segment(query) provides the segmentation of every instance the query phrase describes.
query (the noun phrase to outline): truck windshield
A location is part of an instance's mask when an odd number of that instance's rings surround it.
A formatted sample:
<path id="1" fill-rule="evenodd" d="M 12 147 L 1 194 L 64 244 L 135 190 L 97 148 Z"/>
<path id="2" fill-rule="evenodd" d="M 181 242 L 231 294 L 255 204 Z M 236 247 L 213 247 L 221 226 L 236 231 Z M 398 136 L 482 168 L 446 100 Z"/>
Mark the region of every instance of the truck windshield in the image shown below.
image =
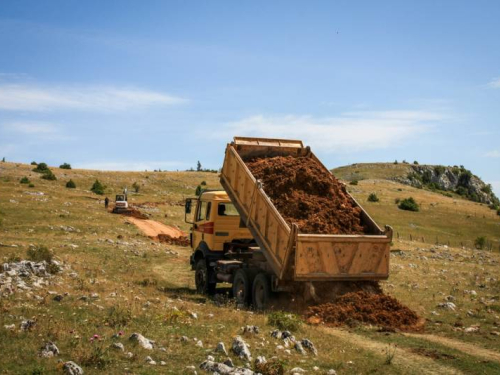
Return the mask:
<path id="1" fill-rule="evenodd" d="M 221 216 L 239 216 L 239 214 L 235 207 L 232 203 L 219 203 L 218 206 L 218 215 Z"/>

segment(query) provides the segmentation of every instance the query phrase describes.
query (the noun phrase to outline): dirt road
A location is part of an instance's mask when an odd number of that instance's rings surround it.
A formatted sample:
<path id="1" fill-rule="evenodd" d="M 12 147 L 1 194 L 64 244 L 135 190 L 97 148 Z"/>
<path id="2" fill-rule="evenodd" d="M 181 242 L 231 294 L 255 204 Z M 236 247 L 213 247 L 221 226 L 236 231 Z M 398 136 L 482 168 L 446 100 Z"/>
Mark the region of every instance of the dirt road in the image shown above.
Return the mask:
<path id="1" fill-rule="evenodd" d="M 156 221 L 152 220 L 148 220 L 138 219 L 133 217 L 129 217 L 125 220 L 137 226 L 146 235 L 151 238 L 157 238 L 159 234 L 164 234 L 169 236 L 173 238 L 177 238 L 186 236 L 186 233 L 178 229 Z"/>

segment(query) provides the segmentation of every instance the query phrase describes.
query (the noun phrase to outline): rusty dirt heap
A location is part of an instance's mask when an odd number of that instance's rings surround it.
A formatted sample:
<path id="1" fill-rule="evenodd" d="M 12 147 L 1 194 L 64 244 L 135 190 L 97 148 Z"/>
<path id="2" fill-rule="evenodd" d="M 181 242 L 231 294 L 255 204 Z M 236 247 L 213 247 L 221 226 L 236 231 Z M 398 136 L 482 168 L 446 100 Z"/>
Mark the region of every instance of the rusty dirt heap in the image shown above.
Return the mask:
<path id="1" fill-rule="evenodd" d="M 361 323 L 377 325 L 387 329 L 412 330 L 418 330 L 421 326 L 422 321 L 415 312 L 403 305 L 395 298 L 382 294 L 373 294 L 363 291 L 359 291 L 345 294 L 339 297 L 332 303 L 328 303 L 320 305 L 309 307 L 305 314 L 308 322 L 314 324 L 324 324 L 330 326 L 355 325 Z"/>
<path id="2" fill-rule="evenodd" d="M 297 223 L 300 232 L 308 234 L 363 234 L 367 230 L 363 226 L 361 220 L 361 209 L 355 205 L 346 192 L 345 187 L 331 174 L 326 174 L 322 165 L 310 157 L 277 156 L 277 157 L 253 159 L 245 163 L 255 177 L 263 182 L 263 188 L 277 209 L 288 223 Z"/>

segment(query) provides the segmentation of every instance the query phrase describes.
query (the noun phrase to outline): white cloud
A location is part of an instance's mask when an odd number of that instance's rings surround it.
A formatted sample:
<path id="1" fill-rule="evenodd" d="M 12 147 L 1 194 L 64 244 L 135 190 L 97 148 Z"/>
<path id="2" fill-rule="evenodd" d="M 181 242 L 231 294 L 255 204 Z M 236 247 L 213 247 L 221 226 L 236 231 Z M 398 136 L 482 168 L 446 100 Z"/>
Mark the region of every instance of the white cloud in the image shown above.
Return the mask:
<path id="1" fill-rule="evenodd" d="M 496 158 L 500 158 L 500 152 L 498 150 L 495 150 L 488 152 L 484 155 L 485 157 Z"/>
<path id="2" fill-rule="evenodd" d="M 56 128 L 53 124 L 40 122 L 13 122 L 2 125 L 2 129 L 12 132 L 17 132 L 29 135 L 52 134 L 56 133 Z"/>
<path id="3" fill-rule="evenodd" d="M 492 88 L 499 89 L 500 89 L 500 78 L 496 78 L 494 79 L 488 83 L 488 86 Z"/>
<path id="4" fill-rule="evenodd" d="M 74 163 L 74 167 L 81 169 L 86 169 L 110 171 L 142 171 L 146 170 L 151 171 L 159 169 L 164 170 L 185 169 L 188 167 L 188 163 L 179 161 L 152 161 L 130 162 L 111 162 L 98 162 L 78 163 Z"/>
<path id="5" fill-rule="evenodd" d="M 301 139 L 315 150 L 334 153 L 388 148 L 397 146 L 403 143 L 410 143 L 414 136 L 431 131 L 434 125 L 448 118 L 439 112 L 424 111 L 377 111 L 345 113 L 337 117 L 317 118 L 310 116 L 297 116 L 293 115 L 279 116 L 267 116 L 259 115 L 247 118 L 228 124 L 213 136 L 226 139 L 228 134 L 247 136 L 257 136 L 273 138 L 290 138 Z"/>
<path id="6" fill-rule="evenodd" d="M 108 86 L 43 86 L 20 84 L 0 84 L 0 110 L 25 111 L 79 110 L 90 111 L 109 111 L 113 112 L 155 106 L 170 106 L 185 103 L 185 99 L 154 91 L 134 88 L 123 88 Z"/>

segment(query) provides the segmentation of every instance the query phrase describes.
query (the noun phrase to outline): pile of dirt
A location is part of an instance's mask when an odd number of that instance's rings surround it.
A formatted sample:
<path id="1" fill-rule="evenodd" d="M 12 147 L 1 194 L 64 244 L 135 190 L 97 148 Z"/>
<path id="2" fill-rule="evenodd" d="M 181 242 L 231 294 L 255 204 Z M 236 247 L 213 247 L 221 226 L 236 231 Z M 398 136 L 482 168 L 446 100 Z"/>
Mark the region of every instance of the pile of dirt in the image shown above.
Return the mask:
<path id="1" fill-rule="evenodd" d="M 129 208 L 127 211 L 121 212 L 121 214 L 127 216 L 136 218 L 144 220 L 148 219 L 149 217 L 138 210 L 137 210 L 133 208 Z"/>
<path id="2" fill-rule="evenodd" d="M 157 235 L 159 242 L 174 245 L 188 247 L 186 246 L 190 246 L 190 242 L 189 237 L 185 236 L 177 237 L 173 237 L 167 234 L 162 233 Z"/>
<path id="3" fill-rule="evenodd" d="M 361 209 L 355 206 L 353 202 L 349 197 L 343 184 L 338 181 L 332 174 L 326 173 L 321 164 L 309 157 L 278 156 L 270 158 L 259 158 L 247 161 L 246 165 L 255 177 L 263 182 L 263 189 L 287 222 L 297 224 L 301 233 L 314 234 L 364 234 L 368 229 L 363 226 L 361 220 Z"/>
<path id="4" fill-rule="evenodd" d="M 421 329 L 423 325 L 423 320 L 413 311 L 394 298 L 383 294 L 374 294 L 363 291 L 344 294 L 333 302 L 315 306 L 309 307 L 305 314 L 308 322 L 312 324 L 323 324 L 331 326 L 340 326 L 345 325 L 352 326 L 361 323 L 376 325 L 388 330 L 392 330 L 396 329 L 408 331 L 413 331 Z"/>

